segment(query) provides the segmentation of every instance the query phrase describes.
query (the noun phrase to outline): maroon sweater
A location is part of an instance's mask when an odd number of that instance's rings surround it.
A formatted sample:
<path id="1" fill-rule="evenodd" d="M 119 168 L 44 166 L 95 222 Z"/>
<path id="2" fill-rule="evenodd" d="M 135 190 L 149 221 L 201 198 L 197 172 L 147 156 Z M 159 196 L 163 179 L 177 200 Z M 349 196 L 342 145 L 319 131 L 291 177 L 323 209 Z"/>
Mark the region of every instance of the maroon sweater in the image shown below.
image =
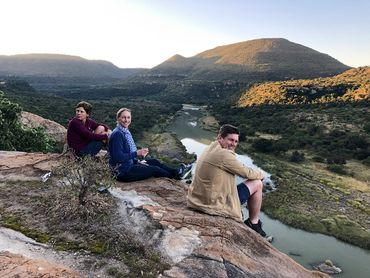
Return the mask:
<path id="1" fill-rule="evenodd" d="M 106 135 L 96 134 L 92 132 L 100 125 L 104 126 L 106 131 L 109 130 L 107 126 L 103 124 L 99 124 L 93 120 L 88 117 L 84 125 L 82 121 L 81 121 L 74 117 L 69 123 L 67 131 L 67 142 L 70 148 L 74 150 L 76 154 L 79 154 L 82 149 L 90 142 L 94 140 L 97 141 L 103 141 L 109 137 Z"/>

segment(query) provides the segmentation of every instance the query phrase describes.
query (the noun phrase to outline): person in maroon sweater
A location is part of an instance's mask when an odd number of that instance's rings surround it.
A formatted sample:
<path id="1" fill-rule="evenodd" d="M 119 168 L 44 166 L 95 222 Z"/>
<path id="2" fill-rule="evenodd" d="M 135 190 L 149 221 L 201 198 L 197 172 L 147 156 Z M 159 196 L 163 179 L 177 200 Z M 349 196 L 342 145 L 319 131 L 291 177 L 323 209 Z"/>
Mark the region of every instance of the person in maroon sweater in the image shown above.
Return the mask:
<path id="1" fill-rule="evenodd" d="M 67 131 L 67 141 L 68 145 L 74 152 L 77 156 L 82 157 L 88 155 L 94 156 L 101 150 L 103 146 L 107 141 L 112 131 L 106 125 L 98 123 L 93 120 L 89 118 L 92 108 L 91 104 L 83 101 L 76 104 L 76 115 L 69 123 Z"/>

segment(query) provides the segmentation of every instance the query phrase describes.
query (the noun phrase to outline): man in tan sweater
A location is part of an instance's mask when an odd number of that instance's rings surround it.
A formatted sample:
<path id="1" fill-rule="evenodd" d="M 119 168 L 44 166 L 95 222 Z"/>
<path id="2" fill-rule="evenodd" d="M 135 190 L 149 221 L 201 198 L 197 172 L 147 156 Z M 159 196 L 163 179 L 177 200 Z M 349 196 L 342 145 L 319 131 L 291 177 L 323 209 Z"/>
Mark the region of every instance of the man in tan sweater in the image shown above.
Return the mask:
<path id="1" fill-rule="evenodd" d="M 263 187 L 262 180 L 265 177 L 262 171 L 247 167 L 237 160 L 235 152 L 239 139 L 239 131 L 235 126 L 225 124 L 221 127 L 216 141 L 209 145 L 198 159 L 194 178 L 189 188 L 188 195 L 188 206 L 195 209 L 209 214 L 230 217 L 238 221 L 242 222 L 241 205 L 247 201 L 249 213 L 249 217 L 244 223 L 265 238 L 266 234 L 262 229 L 262 224 L 259 217 L 262 201 L 262 191 Z M 236 175 L 247 179 L 236 187 L 235 183 L 235 177 Z"/>

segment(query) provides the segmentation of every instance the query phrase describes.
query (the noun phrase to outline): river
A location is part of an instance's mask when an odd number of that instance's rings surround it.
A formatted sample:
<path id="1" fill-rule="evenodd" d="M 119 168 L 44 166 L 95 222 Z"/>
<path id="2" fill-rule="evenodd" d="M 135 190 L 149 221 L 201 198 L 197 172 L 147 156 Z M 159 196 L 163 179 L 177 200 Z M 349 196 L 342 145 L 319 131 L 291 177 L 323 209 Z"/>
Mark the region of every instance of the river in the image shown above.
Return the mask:
<path id="1" fill-rule="evenodd" d="M 370 250 L 366 250 L 340 241 L 332 237 L 320 234 L 307 232 L 299 229 L 289 227 L 277 220 L 272 219 L 262 212 L 261 217 L 265 231 L 274 237 L 273 245 L 279 250 L 289 256 L 302 265 L 309 269 L 313 269 L 313 266 L 328 259 L 344 271 L 334 277 L 343 278 L 370 278 Z M 169 131 L 175 132 L 189 153 L 195 153 L 199 156 L 207 145 L 216 138 L 216 133 L 204 130 L 198 126 L 198 119 L 204 115 L 204 112 L 195 106 L 189 105 L 184 105 L 184 108 L 168 128 Z M 239 159 L 245 164 L 254 163 L 249 157 L 244 155 L 238 155 Z"/>

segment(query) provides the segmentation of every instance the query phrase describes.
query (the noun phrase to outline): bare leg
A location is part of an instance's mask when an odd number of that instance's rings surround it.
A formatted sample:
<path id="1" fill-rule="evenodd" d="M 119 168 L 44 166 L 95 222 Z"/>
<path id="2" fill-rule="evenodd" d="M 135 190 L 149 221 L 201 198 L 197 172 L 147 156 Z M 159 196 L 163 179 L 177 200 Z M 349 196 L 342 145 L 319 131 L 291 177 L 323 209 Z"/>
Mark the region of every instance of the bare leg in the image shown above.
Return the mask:
<path id="1" fill-rule="evenodd" d="M 244 181 L 244 183 L 248 188 L 250 192 L 250 197 L 247 203 L 248 205 L 249 213 L 249 217 L 250 221 L 254 224 L 257 224 L 259 220 L 259 214 L 261 209 L 262 201 L 262 192 L 263 186 L 262 181 L 258 180 L 246 180 L 248 181 Z"/>

